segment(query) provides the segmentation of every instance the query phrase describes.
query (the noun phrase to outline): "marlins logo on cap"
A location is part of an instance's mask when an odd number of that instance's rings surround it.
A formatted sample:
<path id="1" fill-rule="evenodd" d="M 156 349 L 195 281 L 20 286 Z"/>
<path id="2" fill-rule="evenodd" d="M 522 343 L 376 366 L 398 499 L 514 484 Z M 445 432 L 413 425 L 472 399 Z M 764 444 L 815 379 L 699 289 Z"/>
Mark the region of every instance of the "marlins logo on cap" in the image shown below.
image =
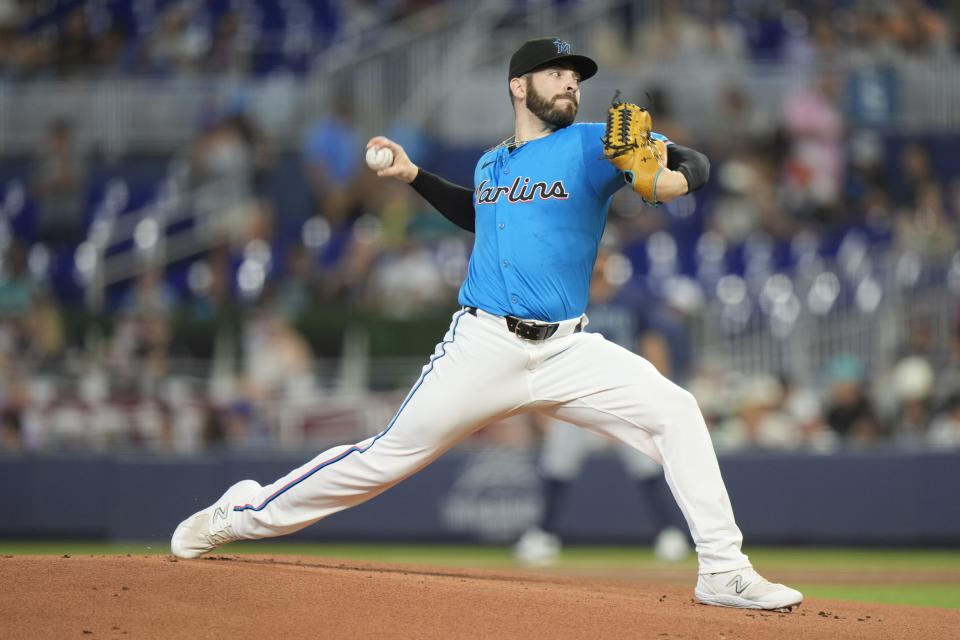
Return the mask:
<path id="1" fill-rule="evenodd" d="M 579 73 L 581 81 L 589 78 L 596 74 L 598 68 L 596 63 L 588 57 L 572 53 L 572 47 L 569 43 L 559 38 L 540 38 L 525 42 L 511 57 L 509 69 L 509 79 L 518 77 L 551 63 L 564 62 L 570 64 Z"/>

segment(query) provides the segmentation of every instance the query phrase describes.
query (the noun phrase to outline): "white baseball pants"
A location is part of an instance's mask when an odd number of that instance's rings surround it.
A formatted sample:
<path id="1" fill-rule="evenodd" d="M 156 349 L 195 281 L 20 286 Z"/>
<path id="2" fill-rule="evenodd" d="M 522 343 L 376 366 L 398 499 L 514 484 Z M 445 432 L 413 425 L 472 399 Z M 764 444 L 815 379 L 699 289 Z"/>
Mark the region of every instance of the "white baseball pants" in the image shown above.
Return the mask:
<path id="1" fill-rule="evenodd" d="M 742 535 L 737 526 L 705 422 L 693 396 L 664 377 L 645 359 L 593 333 L 572 333 L 580 318 L 564 321 L 554 336 L 541 342 L 524 341 L 507 331 L 505 319 L 478 310 L 475 315 L 462 311 L 454 314 L 450 328 L 385 431 L 356 444 L 333 447 L 260 491 L 230 514 L 235 533 L 249 539 L 285 535 L 374 497 L 419 470 L 485 424 L 533 409 L 627 444 L 663 465 L 666 480 L 689 526 L 698 553 L 701 573 L 721 572 L 751 566 L 741 549 Z"/>
<path id="2" fill-rule="evenodd" d="M 634 448 L 621 442 L 614 442 L 566 422 L 550 419 L 545 429 L 539 464 L 546 479 L 568 482 L 573 481 L 580 473 L 587 460 L 596 453 L 612 447 L 619 458 L 628 476 L 634 480 L 641 481 L 658 477 L 662 472 L 661 466 Z"/>

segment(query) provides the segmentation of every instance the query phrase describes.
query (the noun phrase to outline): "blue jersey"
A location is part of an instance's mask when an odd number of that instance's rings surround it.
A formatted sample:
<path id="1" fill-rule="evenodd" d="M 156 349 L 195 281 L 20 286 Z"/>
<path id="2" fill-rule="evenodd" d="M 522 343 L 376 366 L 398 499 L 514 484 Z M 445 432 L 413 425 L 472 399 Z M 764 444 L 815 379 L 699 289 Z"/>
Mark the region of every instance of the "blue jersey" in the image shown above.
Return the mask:
<path id="1" fill-rule="evenodd" d="M 604 158 L 602 143 L 605 127 L 601 122 L 570 125 L 542 138 L 530 141 L 511 152 L 505 146 L 486 152 L 477 163 L 474 176 L 475 242 L 466 277 L 459 294 L 459 304 L 477 307 L 497 315 L 509 315 L 550 322 L 556 322 L 582 315 L 587 304 L 590 280 L 612 195 L 626 183 L 622 173 Z"/>

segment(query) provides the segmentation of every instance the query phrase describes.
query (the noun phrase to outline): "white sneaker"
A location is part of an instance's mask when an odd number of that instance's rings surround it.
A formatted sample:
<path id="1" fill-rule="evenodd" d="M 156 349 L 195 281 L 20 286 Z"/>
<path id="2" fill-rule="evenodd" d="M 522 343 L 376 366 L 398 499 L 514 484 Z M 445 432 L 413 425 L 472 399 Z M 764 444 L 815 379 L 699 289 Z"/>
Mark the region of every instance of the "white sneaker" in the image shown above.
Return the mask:
<path id="1" fill-rule="evenodd" d="M 560 537 L 537 528 L 527 530 L 515 544 L 513 550 L 515 559 L 524 564 L 534 566 L 545 566 L 553 563 L 559 555 L 562 545 Z"/>
<path id="2" fill-rule="evenodd" d="M 220 546 L 239 539 L 232 529 L 229 516 L 231 510 L 235 505 L 245 503 L 251 495 L 261 488 L 259 484 L 252 480 L 243 480 L 231 486 L 217 502 L 182 521 L 173 534 L 171 541 L 171 550 L 174 555 L 183 558 L 196 558 Z"/>
<path id="3" fill-rule="evenodd" d="M 656 538 L 653 549 L 656 558 L 663 562 L 672 563 L 680 562 L 687 558 L 691 550 L 687 535 L 677 527 L 669 526 L 662 529 Z"/>
<path id="4" fill-rule="evenodd" d="M 770 582 L 763 578 L 753 568 L 746 568 L 725 572 L 699 575 L 695 595 L 701 603 L 717 606 L 770 610 L 789 609 L 801 603 L 803 597 L 800 592 L 780 584 Z"/>

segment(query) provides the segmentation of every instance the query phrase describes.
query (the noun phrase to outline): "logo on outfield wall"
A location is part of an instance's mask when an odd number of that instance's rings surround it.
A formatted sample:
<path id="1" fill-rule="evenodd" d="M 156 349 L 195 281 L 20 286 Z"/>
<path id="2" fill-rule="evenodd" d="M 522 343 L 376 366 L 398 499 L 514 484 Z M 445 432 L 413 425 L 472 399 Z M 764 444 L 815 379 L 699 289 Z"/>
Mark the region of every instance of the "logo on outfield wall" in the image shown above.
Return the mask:
<path id="1" fill-rule="evenodd" d="M 447 494 L 442 497 L 439 505 L 441 522 L 453 531 L 475 535 L 478 539 L 489 542 L 510 542 L 539 520 L 543 508 L 537 471 L 529 455 L 512 449 L 497 449 L 477 453 L 467 458 Z"/>

